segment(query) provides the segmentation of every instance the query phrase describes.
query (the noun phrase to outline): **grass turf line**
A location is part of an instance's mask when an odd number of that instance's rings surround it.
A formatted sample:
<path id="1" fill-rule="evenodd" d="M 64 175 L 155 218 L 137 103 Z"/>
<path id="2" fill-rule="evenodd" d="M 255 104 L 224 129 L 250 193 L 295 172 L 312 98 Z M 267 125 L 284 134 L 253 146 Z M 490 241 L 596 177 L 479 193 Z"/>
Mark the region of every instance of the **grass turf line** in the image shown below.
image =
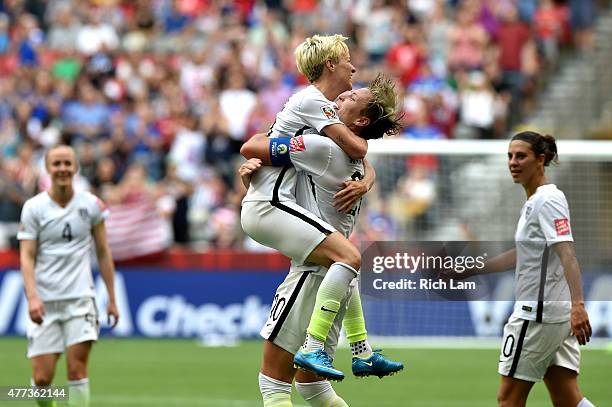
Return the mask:
<path id="1" fill-rule="evenodd" d="M 188 340 L 116 339 L 104 338 L 94 347 L 90 363 L 90 374 L 92 397 L 91 407 L 130 406 L 256 407 L 261 405 L 257 382 L 257 375 L 261 358 L 261 345 L 260 341 L 246 342 L 235 348 L 204 348 Z M 350 373 L 350 352 L 342 348 L 336 358 L 336 365 L 346 373 L 347 377 L 342 383 L 334 384 L 336 391 L 353 407 L 392 406 L 423 407 L 487 407 L 495 405 L 495 398 L 499 382 L 497 372 L 498 351 L 489 349 L 481 350 L 449 349 L 389 349 L 384 352 L 390 357 L 405 362 L 406 368 L 400 374 L 380 380 L 376 378 L 355 378 Z M 612 354 L 586 348 L 583 353 L 582 370 L 580 384 L 583 391 L 598 407 L 612 406 L 612 388 L 609 384 Z M 29 383 L 30 367 L 25 355 L 26 342 L 24 338 L 0 338 L 0 386 L 24 385 Z M 543 384 L 536 384 L 529 400 L 529 407 L 542 407 L 551 405 Z M 61 358 L 53 384 L 65 385 L 65 359 Z M 293 400 L 296 406 L 307 405 L 294 390 Z M 6 406 L 33 405 L 32 403 L 0 402 Z"/>

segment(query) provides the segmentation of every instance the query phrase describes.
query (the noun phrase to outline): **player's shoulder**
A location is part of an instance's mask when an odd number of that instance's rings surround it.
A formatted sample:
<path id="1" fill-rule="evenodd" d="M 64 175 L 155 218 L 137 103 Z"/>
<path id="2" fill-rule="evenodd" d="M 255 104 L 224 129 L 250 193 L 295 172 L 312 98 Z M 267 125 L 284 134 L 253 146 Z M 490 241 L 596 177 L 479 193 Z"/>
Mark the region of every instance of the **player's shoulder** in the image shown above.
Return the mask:
<path id="1" fill-rule="evenodd" d="M 541 206 L 549 205 L 553 205 L 557 206 L 560 205 L 565 206 L 569 206 L 565 194 L 554 184 L 547 184 L 538 188 L 537 192 L 534 196 L 535 204 Z"/>
<path id="2" fill-rule="evenodd" d="M 26 200 L 23 206 L 23 210 L 34 210 L 48 205 L 51 201 L 50 197 L 47 191 L 43 191 Z"/>
<path id="3" fill-rule="evenodd" d="M 106 206 L 102 200 L 96 195 L 89 191 L 84 190 L 75 194 L 79 201 L 91 207 L 97 207 L 100 211 L 104 211 L 106 208 Z"/>
<path id="4" fill-rule="evenodd" d="M 334 103 L 329 100 L 313 85 L 310 85 L 298 91 L 295 95 L 297 104 L 302 107 L 306 106 L 319 105 L 330 105 Z"/>

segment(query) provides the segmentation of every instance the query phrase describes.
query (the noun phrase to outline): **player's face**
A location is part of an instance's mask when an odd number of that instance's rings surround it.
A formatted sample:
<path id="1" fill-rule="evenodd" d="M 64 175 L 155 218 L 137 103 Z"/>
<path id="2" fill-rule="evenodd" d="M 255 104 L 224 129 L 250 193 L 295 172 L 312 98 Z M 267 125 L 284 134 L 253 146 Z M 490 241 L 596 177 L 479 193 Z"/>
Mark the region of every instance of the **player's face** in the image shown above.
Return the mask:
<path id="1" fill-rule="evenodd" d="M 70 186 L 72 183 L 72 179 L 76 171 L 76 160 L 74 152 L 70 147 L 59 147 L 52 150 L 48 153 L 46 165 L 47 170 L 51 176 L 52 184 L 56 186 Z"/>
<path id="2" fill-rule="evenodd" d="M 510 172 L 514 182 L 524 185 L 527 184 L 532 177 L 542 170 L 542 160 L 539 160 L 532 149 L 530 144 L 525 141 L 515 140 L 510 143 L 508 151 L 508 164 Z"/>
<path id="3" fill-rule="evenodd" d="M 342 86 L 345 91 L 352 89 L 352 75 L 356 72 L 356 68 L 352 64 L 350 60 L 350 55 L 347 53 L 340 56 L 339 61 L 335 66 L 335 70 L 333 72 L 333 81 L 343 85 Z"/>
<path id="4" fill-rule="evenodd" d="M 364 117 L 361 112 L 366 108 L 368 102 L 372 95 L 368 88 L 361 88 L 359 89 L 347 91 L 343 93 L 336 99 L 336 103 L 338 106 L 338 115 L 341 121 L 346 125 L 355 124 L 355 122 Z"/>

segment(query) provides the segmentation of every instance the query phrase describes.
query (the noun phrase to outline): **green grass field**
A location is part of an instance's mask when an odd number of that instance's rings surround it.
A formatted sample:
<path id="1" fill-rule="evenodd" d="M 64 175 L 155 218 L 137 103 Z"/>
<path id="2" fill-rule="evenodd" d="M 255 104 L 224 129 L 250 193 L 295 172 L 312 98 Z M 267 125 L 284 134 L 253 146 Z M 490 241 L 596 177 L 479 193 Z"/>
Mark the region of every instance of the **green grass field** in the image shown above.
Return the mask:
<path id="1" fill-rule="evenodd" d="M 260 342 L 246 342 L 237 347 L 219 348 L 199 347 L 195 341 L 175 340 L 144 340 L 103 338 L 95 347 L 90 361 L 90 375 L 92 395 L 92 407 L 130 406 L 233 407 L 261 407 L 257 382 L 261 346 Z M 389 406 L 440 407 L 445 406 L 484 407 L 496 406 L 495 397 L 499 381 L 497 370 L 498 350 L 391 349 L 387 348 L 384 353 L 406 362 L 407 367 L 401 374 L 381 380 L 374 378 L 357 379 L 351 376 L 335 386 L 337 392 L 353 407 L 378 407 Z M 612 406 L 612 353 L 586 349 L 583 353 L 581 386 L 585 394 L 599 407 Z M 25 340 L 20 338 L 0 338 L 0 386 L 23 385 L 28 384 L 30 375 L 29 365 L 25 357 Z M 528 406 L 550 406 L 545 388 L 539 383 L 532 392 Z M 337 366 L 350 373 L 350 352 L 342 348 L 337 356 Z M 62 358 L 56 376 L 55 385 L 65 385 L 65 362 Z M 306 402 L 294 391 L 294 406 L 305 406 Z M 7 406 L 34 405 L 20 402 L 0 402 Z"/>

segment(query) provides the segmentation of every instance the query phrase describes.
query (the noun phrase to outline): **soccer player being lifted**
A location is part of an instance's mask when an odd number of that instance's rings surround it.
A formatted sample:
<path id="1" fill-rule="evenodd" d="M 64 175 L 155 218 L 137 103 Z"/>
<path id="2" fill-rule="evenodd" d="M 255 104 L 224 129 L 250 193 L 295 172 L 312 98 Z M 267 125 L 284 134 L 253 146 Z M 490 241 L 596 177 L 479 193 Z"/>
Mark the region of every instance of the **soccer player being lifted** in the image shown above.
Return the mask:
<path id="1" fill-rule="evenodd" d="M 297 389 L 312 406 L 346 406 L 345 402 L 335 394 L 329 382 L 323 381 L 316 374 L 301 371 L 296 374 L 293 365 L 293 354 L 299 353 L 304 333 L 313 310 L 320 306 L 320 288 L 328 277 L 325 267 L 294 262 L 287 277 L 277 290 L 269 318 L 261 334 L 266 339 L 260 384 L 265 406 L 290 406 L 291 383 L 295 375 Z M 346 201 L 347 210 L 341 212 L 333 205 L 340 186 L 348 180 L 362 178 L 365 170 L 363 160 L 353 160 L 329 138 L 315 134 L 296 136 L 290 140 L 287 155 L 298 174 L 296 192 L 297 203 L 331 225 L 346 238 L 351 234 L 360 209 L 362 193 L 354 194 L 354 198 Z M 385 134 L 396 134 L 400 127 L 395 115 L 396 97 L 393 82 L 380 74 L 368 87 L 344 92 L 337 98 L 338 116 L 353 131 L 364 139 L 380 138 Z M 341 326 L 345 326 L 350 343 L 355 332 L 365 339 L 365 326 L 356 279 L 353 278 L 349 292 L 338 292 L 338 310 L 326 334 L 325 349 L 333 356 Z M 239 168 L 245 184 L 249 183 L 251 175 L 273 163 L 270 147 L 277 141 L 258 134 L 243 147 L 243 153 L 253 157 Z M 366 358 L 354 357 L 353 362 L 353 374 L 360 375 L 372 375 L 372 366 L 379 365 L 379 376 L 396 372 L 403 367 L 401 363 L 387 361 L 377 352 Z M 353 348 L 353 355 L 359 354 L 358 348 Z"/>
<path id="2" fill-rule="evenodd" d="M 241 221 L 244 231 L 257 242 L 280 251 L 298 264 L 308 262 L 330 268 L 317 295 L 317 304 L 312 316 L 303 350 L 296 355 L 296 364 L 325 378 L 342 380 L 345 374 L 334 368 L 324 349 L 324 341 L 339 309 L 340 301 L 345 295 L 352 280 L 356 277 L 361 266 L 360 252 L 348 239 L 313 213 L 296 204 L 294 194 L 296 179 L 296 172 L 287 159 L 290 139 L 304 134 L 323 133 L 333 140 L 353 160 L 362 160 L 367 152 L 367 141 L 359 137 L 338 119 L 334 100 L 342 93 L 352 89 L 352 75 L 356 70 L 350 62 L 349 50 L 345 42 L 347 38 L 339 35 L 323 36 L 315 35 L 297 46 L 295 53 L 298 70 L 308 78 L 311 85 L 293 95 L 278 114 L 267 136 L 273 141 L 270 145 L 270 157 L 276 166 L 263 168 L 253 176 L 242 206 Z M 353 351 L 360 358 L 374 357 L 370 371 L 363 374 L 387 375 L 398 369 L 396 365 L 391 366 L 380 354 L 374 354 L 368 343 L 364 323 L 347 326 Z M 373 183 L 373 171 L 365 171 L 366 183 Z M 243 154 L 249 159 L 248 149 L 244 148 Z"/>

